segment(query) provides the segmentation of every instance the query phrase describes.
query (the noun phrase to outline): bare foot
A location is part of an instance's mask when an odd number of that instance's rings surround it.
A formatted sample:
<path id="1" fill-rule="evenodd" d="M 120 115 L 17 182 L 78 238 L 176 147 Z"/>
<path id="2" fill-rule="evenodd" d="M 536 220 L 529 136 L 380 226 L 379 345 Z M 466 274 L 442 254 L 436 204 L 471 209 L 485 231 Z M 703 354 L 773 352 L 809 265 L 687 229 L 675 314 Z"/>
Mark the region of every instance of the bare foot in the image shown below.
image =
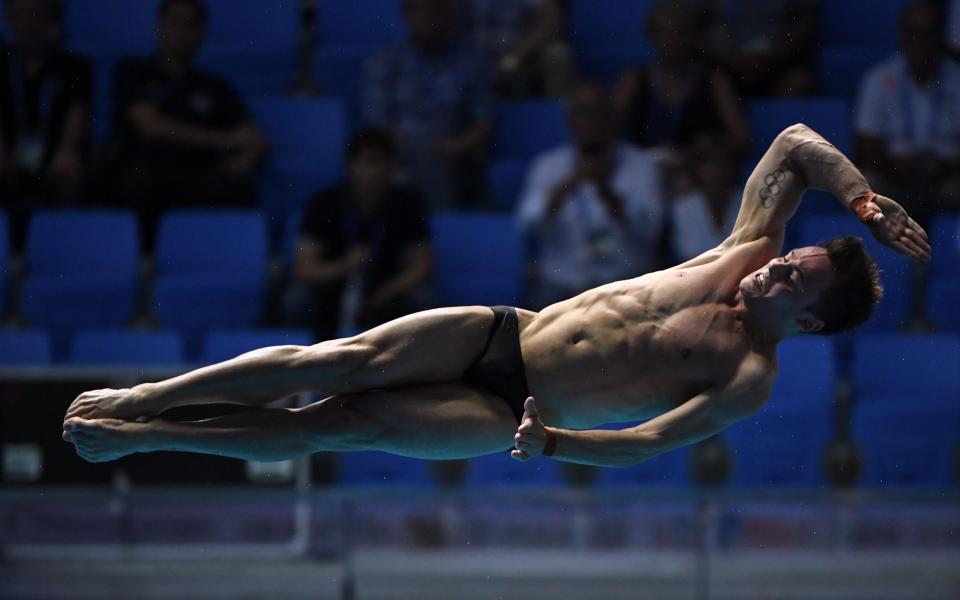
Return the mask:
<path id="1" fill-rule="evenodd" d="M 145 386 L 140 385 L 133 388 L 92 390 L 81 393 L 68 407 L 64 420 L 64 425 L 68 419 L 76 417 L 89 420 L 94 419 L 117 419 L 134 420 L 143 416 L 153 416 L 153 412 L 145 408 Z"/>
<path id="2" fill-rule="evenodd" d="M 146 450 L 147 435 L 148 429 L 146 424 L 129 422 L 117 419 L 86 419 L 74 417 L 67 420 L 64 424 L 63 439 L 74 444 L 78 455 L 89 462 L 102 462 L 111 461 L 136 452 Z"/>

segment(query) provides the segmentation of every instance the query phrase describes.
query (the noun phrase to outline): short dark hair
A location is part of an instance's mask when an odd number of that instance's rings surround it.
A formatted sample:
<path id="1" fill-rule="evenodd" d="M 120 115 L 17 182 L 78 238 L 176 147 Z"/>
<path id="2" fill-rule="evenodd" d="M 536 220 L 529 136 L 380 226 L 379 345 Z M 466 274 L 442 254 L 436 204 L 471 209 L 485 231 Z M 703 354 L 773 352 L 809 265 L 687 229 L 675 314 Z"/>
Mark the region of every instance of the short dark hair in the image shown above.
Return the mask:
<path id="1" fill-rule="evenodd" d="M 158 7 L 157 12 L 157 17 L 163 17 L 172 6 L 176 4 L 185 4 L 190 6 L 197 14 L 202 24 L 206 24 L 208 15 L 206 6 L 202 0 L 163 0 Z"/>
<path id="2" fill-rule="evenodd" d="M 368 150 L 372 150 L 380 152 L 388 159 L 393 159 L 395 151 L 394 143 L 390 134 L 383 129 L 371 128 L 358 131 L 351 135 L 346 146 L 346 157 L 348 161 L 352 161 L 361 151 Z"/>
<path id="3" fill-rule="evenodd" d="M 844 236 L 816 244 L 826 250 L 834 273 L 834 282 L 820 294 L 818 298 L 810 308 L 811 313 L 823 322 L 823 328 L 816 333 L 823 335 L 830 335 L 851 329 L 865 323 L 874 312 L 884 292 L 879 278 L 879 270 L 875 262 L 867 252 L 861 238 L 853 236 Z"/>

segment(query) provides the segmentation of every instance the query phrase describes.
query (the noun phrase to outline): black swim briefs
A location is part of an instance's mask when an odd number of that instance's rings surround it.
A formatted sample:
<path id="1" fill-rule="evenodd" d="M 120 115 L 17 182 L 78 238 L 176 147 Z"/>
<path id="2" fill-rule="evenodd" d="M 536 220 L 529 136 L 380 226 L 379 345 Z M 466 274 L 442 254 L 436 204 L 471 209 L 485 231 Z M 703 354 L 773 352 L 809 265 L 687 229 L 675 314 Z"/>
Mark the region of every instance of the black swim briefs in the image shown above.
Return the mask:
<path id="1" fill-rule="evenodd" d="M 521 352 L 519 336 L 519 323 L 515 308 L 508 306 L 491 306 L 495 318 L 484 350 L 478 359 L 471 365 L 462 378 L 466 382 L 484 387 L 502 398 L 512 410 L 519 424 L 523 414 L 523 405 L 529 393 Z"/>

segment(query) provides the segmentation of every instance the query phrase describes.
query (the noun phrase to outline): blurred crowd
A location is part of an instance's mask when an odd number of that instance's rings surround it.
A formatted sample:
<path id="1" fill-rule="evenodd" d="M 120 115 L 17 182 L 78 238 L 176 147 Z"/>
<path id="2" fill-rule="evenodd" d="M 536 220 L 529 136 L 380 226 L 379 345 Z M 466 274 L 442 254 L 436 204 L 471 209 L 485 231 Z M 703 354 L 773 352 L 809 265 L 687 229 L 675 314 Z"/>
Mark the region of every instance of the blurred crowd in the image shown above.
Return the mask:
<path id="1" fill-rule="evenodd" d="M 651 54 L 607 81 L 591 81 L 582 73 L 569 34 L 577 27 L 564 0 L 399 0 L 406 38 L 365 58 L 341 182 L 313 193 L 298 210 L 299 238 L 276 321 L 312 327 L 319 337 L 375 324 L 437 302 L 430 290 L 432 263 L 428 215 L 447 210 L 502 210 L 486 190 L 500 102 L 544 97 L 565 102 L 567 141 L 534 157 L 510 206 L 530 243 L 528 303 L 536 309 L 605 282 L 636 276 L 691 257 L 719 243 L 734 224 L 748 164 L 757 157 L 746 101 L 757 96 L 810 96 L 820 94 L 821 3 L 817 0 L 664 0 L 654 3 L 635 39 Z M 3 0 L 8 39 L 0 57 L 0 207 L 11 219 L 14 251 L 23 250 L 29 214 L 37 208 L 105 205 L 137 211 L 144 254 L 152 252 L 157 220 L 163 212 L 176 207 L 258 207 L 258 172 L 270 152 L 270 143 L 239 92 L 223 76 L 195 64 L 211 23 L 203 0 L 163 0 L 156 11 L 156 46 L 153 55 L 125 57 L 113 69 L 110 134 L 94 142 L 91 132 L 95 72 L 86 57 L 64 50 L 63 4 L 57 0 Z M 924 223 L 935 213 L 960 209 L 960 67 L 955 60 L 960 40 L 960 1 L 920 0 L 905 3 L 898 16 L 899 52 L 870 68 L 861 79 L 852 118 L 856 161 L 877 190 L 898 200 Z"/>

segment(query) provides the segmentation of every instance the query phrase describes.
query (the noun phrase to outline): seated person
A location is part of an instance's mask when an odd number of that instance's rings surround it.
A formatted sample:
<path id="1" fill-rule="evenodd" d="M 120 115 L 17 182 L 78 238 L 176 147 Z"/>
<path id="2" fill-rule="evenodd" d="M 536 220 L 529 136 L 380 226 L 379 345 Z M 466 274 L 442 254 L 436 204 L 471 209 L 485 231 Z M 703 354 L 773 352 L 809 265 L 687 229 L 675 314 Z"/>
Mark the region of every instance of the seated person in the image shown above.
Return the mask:
<path id="1" fill-rule="evenodd" d="M 934 212 L 960 210 L 960 121 L 954 108 L 960 103 L 960 66 L 946 57 L 943 7 L 937 0 L 927 0 L 909 4 L 900 15 L 899 40 L 902 52 L 868 71 L 863 80 L 855 112 L 854 127 L 857 155 L 865 166 L 864 171 L 877 188 L 899 196 L 903 205 L 923 224 Z"/>
<path id="2" fill-rule="evenodd" d="M 91 71 L 88 62 L 65 52 L 58 47 L 59 11 L 55 0 L 4 0 L 4 9 L 13 44 L 9 49 L 0 49 L 0 207 L 9 213 L 12 223 L 14 248 L 18 250 L 23 246 L 27 217 L 33 208 L 76 201 L 81 193 L 86 169 L 86 137 L 90 119 Z"/>
<path id="3" fill-rule="evenodd" d="M 410 34 L 410 40 L 387 47 L 371 58 L 366 65 L 361 94 L 361 114 L 366 125 L 390 130 L 394 136 L 401 165 L 409 175 L 430 209 L 446 209 L 460 207 L 480 199 L 481 163 L 494 115 L 490 76 L 479 50 L 457 41 L 453 0 L 403 0 L 404 13 Z"/>
<path id="4" fill-rule="evenodd" d="M 728 140 L 730 150 L 740 154 L 748 149 L 750 142 L 749 124 L 733 83 L 726 74 L 706 63 L 698 46 L 698 24 L 695 16 L 674 2 L 669 0 L 657 3 L 647 16 L 646 29 L 656 53 L 656 60 L 624 73 L 616 87 L 614 99 L 629 141 L 644 148 L 654 146 L 682 155 L 685 146 L 703 133 L 718 133 Z"/>
<path id="5" fill-rule="evenodd" d="M 319 338 L 373 326 L 426 307 L 430 303 L 427 285 L 431 276 L 432 262 L 427 216 L 417 196 L 396 186 L 392 180 L 395 171 L 394 148 L 388 133 L 369 129 L 354 135 L 347 145 L 346 183 L 315 194 L 305 210 L 294 268 L 294 284 L 286 298 L 287 324 L 312 327 Z"/>
<path id="6" fill-rule="evenodd" d="M 116 133 L 108 164 L 111 195 L 116 203 L 133 207 L 140 212 L 145 248 L 151 248 L 156 219 L 163 210 L 180 206 L 253 206 L 257 200 L 253 174 L 266 150 L 266 144 L 238 94 L 224 80 L 194 67 L 194 59 L 203 42 L 206 23 L 206 9 L 200 0 L 164 0 L 157 11 L 158 53 L 156 57 L 126 61 L 118 66 L 115 79 Z"/>
<path id="7" fill-rule="evenodd" d="M 593 83 L 581 83 L 571 100 L 568 119 L 574 143 L 545 152 L 533 160 L 518 206 L 518 218 L 521 226 L 539 248 L 530 285 L 530 301 L 538 308 L 577 294 L 602 282 L 639 276 L 659 266 L 661 259 L 659 248 L 664 222 L 664 205 L 659 167 L 651 154 L 617 140 L 616 120 L 607 91 Z"/>
<path id="8" fill-rule="evenodd" d="M 733 77 L 741 94 L 753 96 L 760 95 L 791 96 L 812 95 L 816 90 L 816 72 L 819 55 L 819 42 L 820 0 L 765 0 L 761 2 L 731 2 L 727 0 L 693 0 L 691 9 L 700 8 L 706 16 L 705 53 Z"/>

